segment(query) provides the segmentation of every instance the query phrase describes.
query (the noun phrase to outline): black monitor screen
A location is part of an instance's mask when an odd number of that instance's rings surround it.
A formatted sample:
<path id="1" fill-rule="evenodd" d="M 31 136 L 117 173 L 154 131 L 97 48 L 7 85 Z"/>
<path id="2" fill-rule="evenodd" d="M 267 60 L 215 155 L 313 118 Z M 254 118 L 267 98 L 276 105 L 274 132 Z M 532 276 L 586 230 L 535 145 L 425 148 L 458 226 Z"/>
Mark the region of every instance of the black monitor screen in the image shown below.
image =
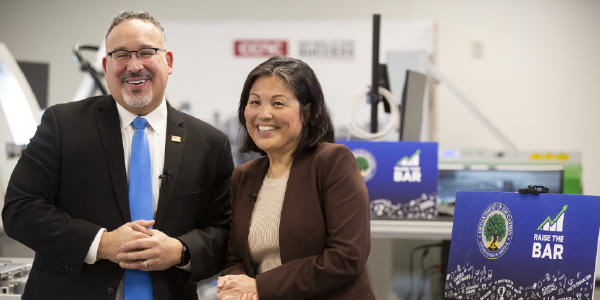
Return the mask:
<path id="1" fill-rule="evenodd" d="M 417 72 L 407 70 L 405 85 L 401 101 L 401 122 L 399 139 L 406 141 L 419 141 L 420 139 L 423 115 L 423 107 L 424 99 L 427 83 L 427 76 Z"/>

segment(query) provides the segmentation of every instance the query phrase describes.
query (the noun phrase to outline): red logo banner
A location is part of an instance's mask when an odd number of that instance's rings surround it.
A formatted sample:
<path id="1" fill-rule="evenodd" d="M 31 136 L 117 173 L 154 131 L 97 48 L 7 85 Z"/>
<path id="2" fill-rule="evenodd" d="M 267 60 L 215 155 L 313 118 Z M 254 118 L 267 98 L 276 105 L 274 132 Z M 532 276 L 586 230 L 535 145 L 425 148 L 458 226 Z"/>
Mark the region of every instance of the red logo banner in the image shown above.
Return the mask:
<path id="1" fill-rule="evenodd" d="M 283 40 L 236 40 L 234 43 L 234 52 L 236 57 L 271 57 L 275 55 L 287 55 L 287 41 Z"/>

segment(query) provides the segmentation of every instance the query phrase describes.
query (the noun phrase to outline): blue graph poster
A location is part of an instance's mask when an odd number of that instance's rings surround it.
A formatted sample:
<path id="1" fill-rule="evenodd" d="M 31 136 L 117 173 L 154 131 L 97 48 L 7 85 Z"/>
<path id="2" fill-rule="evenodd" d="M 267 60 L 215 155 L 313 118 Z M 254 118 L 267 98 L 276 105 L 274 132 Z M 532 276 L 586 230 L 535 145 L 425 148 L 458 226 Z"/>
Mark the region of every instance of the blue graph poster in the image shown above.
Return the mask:
<path id="1" fill-rule="evenodd" d="M 600 197 L 594 196 L 551 194 L 541 194 L 537 195 L 512 193 L 486 192 L 457 192 L 449 261 L 445 289 L 445 297 L 461 299 L 518 300 L 576 300 L 593 299 L 596 260 L 600 223 Z"/>
<path id="2" fill-rule="evenodd" d="M 337 143 L 345 145 L 352 151 L 357 160 L 358 165 L 369 192 L 372 219 L 433 219 L 437 214 L 438 144 L 431 142 L 390 142 L 350 141 L 337 141 Z"/>

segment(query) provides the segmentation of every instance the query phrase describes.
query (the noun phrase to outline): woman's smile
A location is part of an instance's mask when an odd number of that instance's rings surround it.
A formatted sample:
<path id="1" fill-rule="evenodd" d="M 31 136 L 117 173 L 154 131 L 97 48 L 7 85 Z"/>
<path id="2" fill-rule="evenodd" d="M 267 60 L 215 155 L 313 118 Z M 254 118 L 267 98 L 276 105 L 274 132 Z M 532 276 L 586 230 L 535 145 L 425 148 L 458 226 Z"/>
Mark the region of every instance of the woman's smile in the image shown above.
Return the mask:
<path id="1" fill-rule="evenodd" d="M 262 133 L 268 133 L 273 131 L 277 129 L 277 127 L 268 125 L 260 125 L 258 126 L 257 126 L 259 131 Z"/>

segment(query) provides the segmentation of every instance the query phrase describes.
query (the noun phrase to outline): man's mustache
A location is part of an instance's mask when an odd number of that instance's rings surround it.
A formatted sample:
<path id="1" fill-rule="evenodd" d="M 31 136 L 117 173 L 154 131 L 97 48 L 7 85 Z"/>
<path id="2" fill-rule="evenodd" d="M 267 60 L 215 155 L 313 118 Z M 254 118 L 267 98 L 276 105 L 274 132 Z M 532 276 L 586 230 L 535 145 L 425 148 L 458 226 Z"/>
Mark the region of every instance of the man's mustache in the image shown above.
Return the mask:
<path id="1" fill-rule="evenodd" d="M 125 79 L 139 77 L 148 77 L 149 81 L 153 79 L 152 73 L 146 70 L 140 70 L 140 71 L 133 73 L 135 72 L 129 72 L 125 73 L 120 76 L 121 82 L 123 83 Z"/>

